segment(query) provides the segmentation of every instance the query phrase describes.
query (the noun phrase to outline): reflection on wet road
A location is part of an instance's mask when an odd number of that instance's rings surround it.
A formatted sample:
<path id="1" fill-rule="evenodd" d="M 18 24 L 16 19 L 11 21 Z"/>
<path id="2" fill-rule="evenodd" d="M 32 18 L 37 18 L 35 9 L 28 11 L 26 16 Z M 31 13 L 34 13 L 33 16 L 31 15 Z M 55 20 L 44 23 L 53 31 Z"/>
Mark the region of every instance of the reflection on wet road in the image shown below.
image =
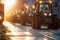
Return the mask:
<path id="1" fill-rule="evenodd" d="M 60 37 L 60 36 L 57 36 L 53 33 L 54 32 L 54 30 L 35 30 L 35 29 L 32 29 L 32 27 L 31 26 L 23 26 L 19 24 L 16 24 L 16 23 L 5 22 L 3 23 L 7 27 L 7 29 L 11 31 L 6 33 L 7 35 L 9 35 L 11 39 L 11 40 L 60 40 L 59 38 L 56 38 L 56 37 Z M 55 35 L 55 36 L 54 36 Z M 56 36 L 56 37 L 55 36 Z"/>

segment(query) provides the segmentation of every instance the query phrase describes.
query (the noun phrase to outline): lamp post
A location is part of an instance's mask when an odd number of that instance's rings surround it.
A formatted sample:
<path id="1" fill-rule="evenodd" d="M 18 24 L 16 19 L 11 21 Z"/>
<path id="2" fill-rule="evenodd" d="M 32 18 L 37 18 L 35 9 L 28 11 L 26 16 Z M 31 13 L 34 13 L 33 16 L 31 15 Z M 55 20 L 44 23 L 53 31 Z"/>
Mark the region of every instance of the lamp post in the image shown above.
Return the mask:
<path id="1" fill-rule="evenodd" d="M 35 8 L 36 12 L 34 14 L 32 18 L 32 23 L 33 29 L 40 29 L 40 24 L 39 21 L 40 23 L 39 19 L 40 21 L 39 13 L 39 7 L 41 2 L 42 4 L 41 0 L 39 3 L 39 0 L 36 0 L 36 6 L 35 4 L 36 7 Z"/>

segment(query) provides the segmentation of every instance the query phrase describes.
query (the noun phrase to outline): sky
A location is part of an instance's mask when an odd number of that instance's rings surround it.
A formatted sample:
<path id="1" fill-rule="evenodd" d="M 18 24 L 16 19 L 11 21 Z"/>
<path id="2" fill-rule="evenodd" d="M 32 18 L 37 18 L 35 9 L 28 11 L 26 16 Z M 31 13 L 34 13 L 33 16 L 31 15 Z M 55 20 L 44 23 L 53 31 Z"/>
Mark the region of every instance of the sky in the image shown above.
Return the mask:
<path id="1" fill-rule="evenodd" d="M 27 4 L 30 5 L 34 4 L 35 2 L 35 0 L 27 0 Z"/>

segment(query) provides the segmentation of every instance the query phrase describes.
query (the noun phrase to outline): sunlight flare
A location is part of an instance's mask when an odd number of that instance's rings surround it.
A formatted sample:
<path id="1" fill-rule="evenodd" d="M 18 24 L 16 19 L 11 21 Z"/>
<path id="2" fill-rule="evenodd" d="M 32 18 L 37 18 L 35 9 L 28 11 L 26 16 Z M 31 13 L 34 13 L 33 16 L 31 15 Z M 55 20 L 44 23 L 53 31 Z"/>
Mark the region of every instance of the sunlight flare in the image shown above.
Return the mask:
<path id="1" fill-rule="evenodd" d="M 10 9 L 11 9 L 14 4 L 15 4 L 16 0 L 4 0 L 3 2 L 5 5 L 5 12 L 6 12 Z"/>

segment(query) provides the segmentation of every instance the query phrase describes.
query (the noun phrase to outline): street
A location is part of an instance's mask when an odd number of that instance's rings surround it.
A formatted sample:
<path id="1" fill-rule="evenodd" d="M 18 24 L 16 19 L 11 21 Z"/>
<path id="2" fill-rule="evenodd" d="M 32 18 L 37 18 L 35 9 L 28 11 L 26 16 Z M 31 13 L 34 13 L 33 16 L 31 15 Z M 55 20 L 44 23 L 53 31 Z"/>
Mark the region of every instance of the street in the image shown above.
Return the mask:
<path id="1" fill-rule="evenodd" d="M 9 35 L 11 40 L 60 40 L 60 35 L 55 33 L 57 32 L 56 31 L 58 30 L 40 30 L 32 29 L 32 27 L 30 26 L 23 26 L 18 23 L 15 23 L 5 22 L 2 24 L 6 25 L 4 26 L 8 28 L 7 29 L 11 32 L 7 32 L 6 35 Z"/>
<path id="2" fill-rule="evenodd" d="M 60 1 L 58 0 L 0 0 L 0 40 L 60 40 Z M 30 25 L 27 25 L 28 24 Z"/>

